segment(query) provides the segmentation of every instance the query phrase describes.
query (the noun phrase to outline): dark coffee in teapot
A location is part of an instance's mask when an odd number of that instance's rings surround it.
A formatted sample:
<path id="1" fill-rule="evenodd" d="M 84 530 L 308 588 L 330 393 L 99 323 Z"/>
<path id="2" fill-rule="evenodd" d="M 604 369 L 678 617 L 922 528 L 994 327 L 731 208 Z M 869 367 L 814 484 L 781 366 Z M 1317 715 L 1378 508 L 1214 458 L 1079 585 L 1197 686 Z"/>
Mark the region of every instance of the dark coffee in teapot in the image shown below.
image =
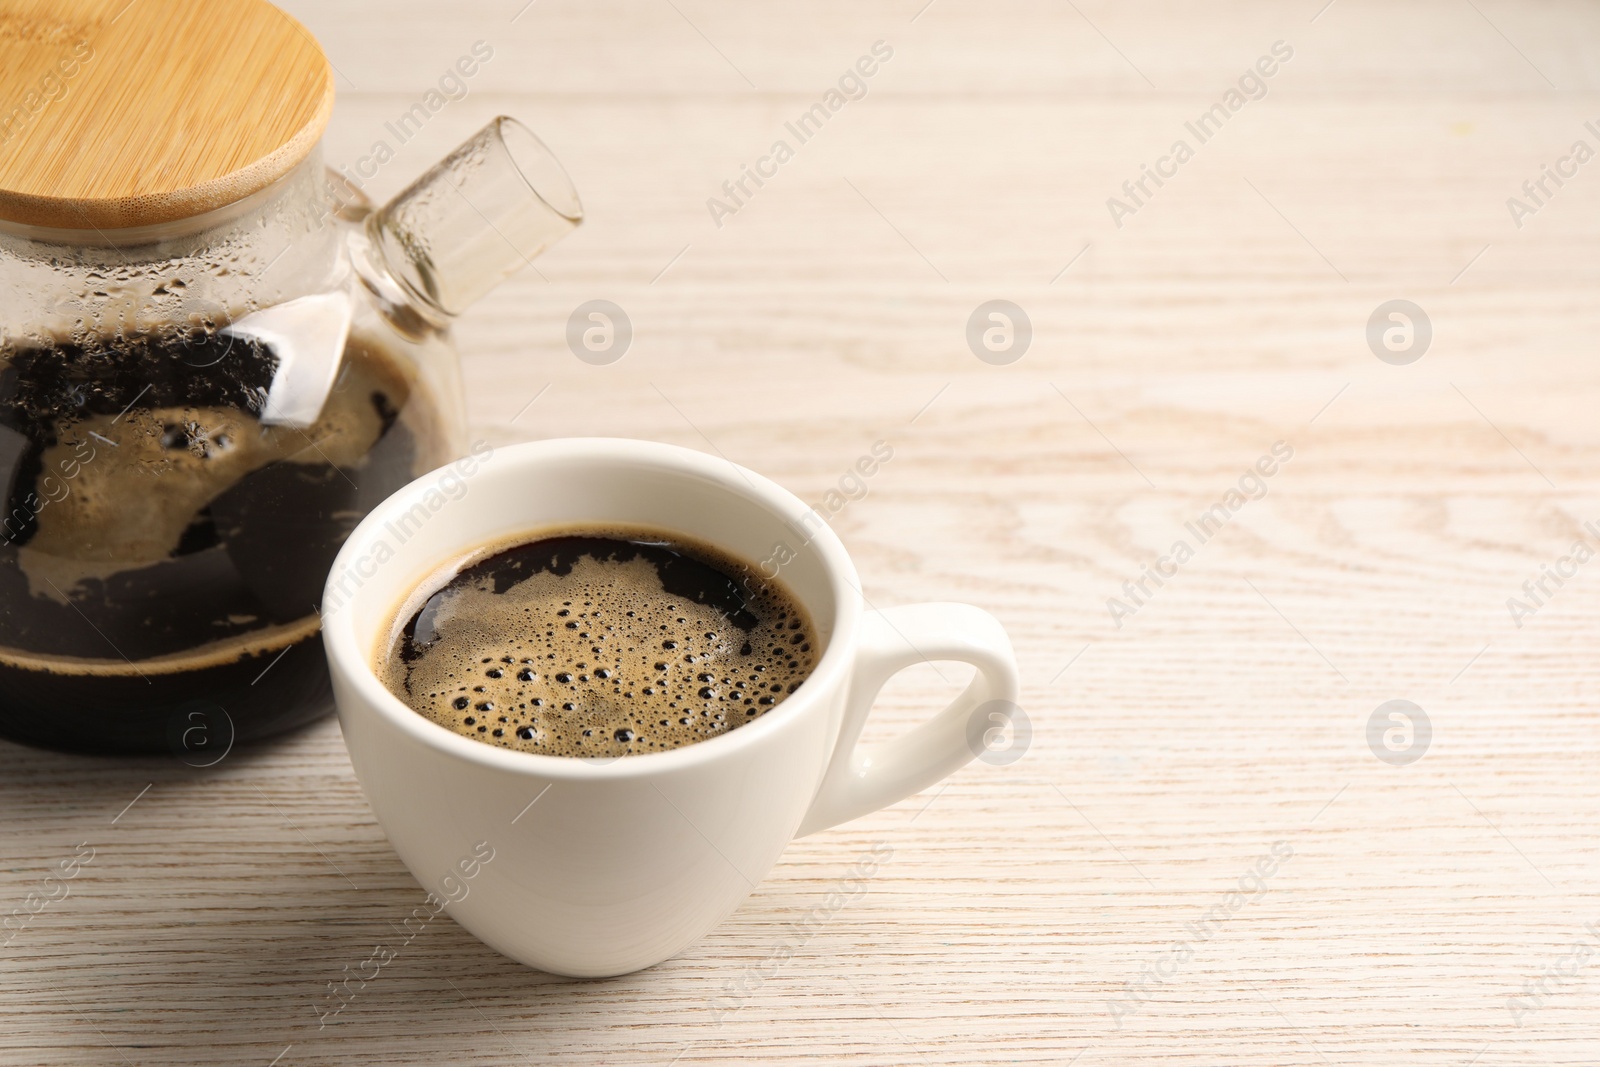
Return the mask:
<path id="1" fill-rule="evenodd" d="M 406 361 L 353 334 L 319 416 L 308 426 L 263 420 L 279 359 L 268 344 L 223 333 L 189 338 L 178 335 L 12 349 L 0 364 L 0 717 L 0 735 L 55 747 L 128 751 L 173 748 L 197 712 L 229 741 L 270 734 L 325 713 L 330 699 L 316 613 L 329 566 L 345 538 L 365 513 L 399 487 L 448 458 L 435 411 Z"/>
<path id="2" fill-rule="evenodd" d="M 267 736 L 332 711 L 317 612 L 325 573 L 346 535 L 370 508 L 415 477 L 461 456 L 464 409 L 450 322 L 580 223 L 583 207 L 559 163 L 535 134 L 505 115 L 492 120 L 380 207 L 368 204 L 357 182 L 325 168 L 320 142 L 334 104 L 334 69 L 307 28 L 266 0 L 175 0 L 106 12 L 102 3 L 26 3 L 25 33 L 0 18 L 0 75 L 52 68 L 78 41 L 84 80 L 12 129 L 0 155 L 0 738 L 105 752 L 175 751 L 183 761 L 203 766 L 224 743 Z"/>

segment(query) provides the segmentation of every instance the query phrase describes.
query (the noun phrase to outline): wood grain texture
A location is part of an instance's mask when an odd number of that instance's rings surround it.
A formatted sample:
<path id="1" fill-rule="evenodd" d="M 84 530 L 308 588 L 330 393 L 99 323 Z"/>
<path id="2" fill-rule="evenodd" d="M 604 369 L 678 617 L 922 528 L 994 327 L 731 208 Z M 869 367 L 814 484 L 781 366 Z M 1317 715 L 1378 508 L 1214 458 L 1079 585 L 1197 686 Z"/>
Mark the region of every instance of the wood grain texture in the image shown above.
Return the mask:
<path id="1" fill-rule="evenodd" d="M 1506 606 L 1600 521 L 1600 367 L 1594 360 L 1600 172 L 1588 163 L 1516 226 L 1506 202 L 1600 119 L 1600 18 L 1578 2 L 1120 4 L 1025 1 L 767 5 L 400 0 L 392 4 L 288 5 L 328 47 L 342 98 L 326 143 L 330 160 L 351 165 L 479 39 L 495 56 L 368 184 L 381 200 L 498 112 L 526 120 L 564 161 L 588 208 L 587 225 L 467 315 L 460 327 L 475 432 L 498 441 L 585 433 L 640 436 L 726 454 L 816 502 L 877 439 L 895 456 L 834 519 L 876 605 L 966 599 L 998 614 L 1017 644 L 1033 738 L 1017 763 L 970 766 L 925 795 L 795 844 L 741 910 L 687 954 L 645 973 L 603 982 L 562 981 L 507 962 L 449 923 L 429 927 L 338 1020 L 319 1031 L 316 998 L 422 898 L 365 807 L 333 722 L 204 770 L 0 749 L 0 911 L 16 906 L 82 841 L 96 859 L 0 955 L 0 1063 L 35 1064 L 809 1064 L 1580 1065 L 1600 1060 L 1599 893 L 1599 562 L 1586 563 L 1518 627 Z M 705 206 L 880 38 L 895 56 L 720 229 Z M 1279 39 L 1295 56 L 1119 229 L 1105 205 Z M 1279 440 L 1294 458 L 1119 629 L 1106 607 Z M 636 330 L 625 359 L 590 367 L 565 348 L 566 316 L 596 297 L 621 304 Z M 1014 300 L 1032 319 L 1033 345 L 1009 367 L 980 363 L 964 339 L 968 315 L 989 299 Z M 1425 708 L 1433 739 L 1419 762 L 1390 767 L 1367 747 L 1368 717 L 1393 698 Z M 1423 359 L 1392 367 L 1368 349 L 1367 319 L 1396 297 L 1422 306 L 1434 333 Z M 897 678 L 868 728 L 880 740 L 907 728 L 964 679 L 943 664 Z M 780 961 L 799 924 L 878 842 L 895 850 L 861 894 Z M 1293 851 L 1236 910 L 1229 895 L 1278 841 Z"/>
<path id="2" fill-rule="evenodd" d="M 279 179 L 307 157 L 321 136 L 333 108 L 334 84 L 328 61 L 314 38 L 293 18 L 262 0 L 3 0 L 0 10 L 0 216 L 13 222 L 78 229 L 138 226 L 185 218 L 234 202 Z"/>

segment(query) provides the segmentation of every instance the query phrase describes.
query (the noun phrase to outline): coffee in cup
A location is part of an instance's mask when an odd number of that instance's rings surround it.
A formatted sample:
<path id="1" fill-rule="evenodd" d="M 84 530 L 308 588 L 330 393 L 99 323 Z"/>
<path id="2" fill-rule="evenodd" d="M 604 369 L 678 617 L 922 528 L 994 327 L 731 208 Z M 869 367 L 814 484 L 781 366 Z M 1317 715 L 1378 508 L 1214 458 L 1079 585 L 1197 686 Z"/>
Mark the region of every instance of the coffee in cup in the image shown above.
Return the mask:
<path id="1" fill-rule="evenodd" d="M 820 656 L 821 641 L 802 604 L 779 580 L 716 547 L 656 527 L 614 526 L 557 529 L 481 547 L 415 591 L 396 609 L 392 637 L 374 668 L 390 692 L 423 717 L 466 737 L 503 748 L 555 756 L 610 757 L 670 750 L 718 736 L 755 720 L 797 690 Z"/>

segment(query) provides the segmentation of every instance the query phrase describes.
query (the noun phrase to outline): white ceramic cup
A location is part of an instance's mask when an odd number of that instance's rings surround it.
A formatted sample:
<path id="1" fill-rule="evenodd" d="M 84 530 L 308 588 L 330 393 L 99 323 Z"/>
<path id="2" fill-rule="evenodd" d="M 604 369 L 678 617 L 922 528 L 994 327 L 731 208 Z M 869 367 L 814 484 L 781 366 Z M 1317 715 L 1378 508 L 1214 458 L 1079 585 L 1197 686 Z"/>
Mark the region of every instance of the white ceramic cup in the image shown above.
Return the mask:
<path id="1" fill-rule="evenodd" d="M 706 934 L 742 902 L 792 839 L 881 808 L 932 785 L 983 751 L 980 739 L 1017 699 L 1018 677 L 1010 642 L 994 617 L 972 606 L 944 603 L 866 610 L 854 565 L 819 514 L 776 484 L 728 461 L 671 445 L 616 439 L 568 439 L 486 449 L 420 479 L 385 500 L 357 527 L 335 561 L 325 594 L 322 625 L 344 740 L 370 805 L 403 862 L 465 928 L 496 950 L 531 966 L 569 976 L 616 976 L 664 961 Z M 456 561 L 483 545 L 566 525 L 645 524 L 707 541 L 751 562 L 783 560 L 779 577 L 807 608 L 825 646 L 814 670 L 796 691 L 764 715 L 718 737 L 672 750 L 600 761 L 503 750 L 456 734 L 413 712 L 380 682 L 373 665 L 387 650 L 398 607 L 420 586 L 442 587 Z M 952 704 L 889 745 L 856 745 L 875 696 L 891 675 L 916 663 L 951 660 L 974 664 L 978 673 Z"/>

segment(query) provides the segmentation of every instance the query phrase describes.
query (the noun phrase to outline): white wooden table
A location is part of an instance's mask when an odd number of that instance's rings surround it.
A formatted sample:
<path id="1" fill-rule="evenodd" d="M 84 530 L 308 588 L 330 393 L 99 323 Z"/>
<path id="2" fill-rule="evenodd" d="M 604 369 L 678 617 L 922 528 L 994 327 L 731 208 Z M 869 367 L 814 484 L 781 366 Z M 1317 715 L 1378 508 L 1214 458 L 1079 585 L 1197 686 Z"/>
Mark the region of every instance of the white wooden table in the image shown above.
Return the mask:
<path id="1" fill-rule="evenodd" d="M 341 72 L 328 159 L 350 165 L 477 40 L 495 55 L 370 184 L 387 197 L 496 112 L 523 117 L 554 147 L 584 194 L 589 224 L 460 323 L 473 421 L 495 441 L 591 433 L 639 436 L 722 452 L 816 501 L 879 439 L 895 456 L 834 519 L 876 605 L 959 598 L 997 613 L 1019 648 L 1032 741 L 1016 763 L 970 765 L 941 789 L 796 844 L 733 919 L 676 961 L 610 982 L 565 981 L 512 964 L 446 921 L 429 926 L 333 1024 L 319 1030 L 316 1003 L 422 896 L 366 808 L 332 720 L 199 772 L 172 761 L 97 761 L 0 745 L 0 912 L 17 904 L 83 842 L 96 851 L 70 890 L 0 952 L 0 1064 L 704 1064 L 740 1061 L 888 1064 L 1593 1064 L 1600 1056 L 1599 561 L 1531 603 L 1522 591 L 1598 524 L 1600 162 L 1584 165 L 1516 224 L 1506 202 L 1581 139 L 1599 150 L 1600 16 L 1591 5 L 1474 0 L 1117 5 L 1023 0 L 737 5 L 709 0 L 290 2 Z M 881 39 L 894 56 L 719 227 L 707 205 Z M 591 298 L 619 303 L 636 333 L 621 362 L 592 367 L 565 348 L 566 316 Z M 987 300 L 1014 301 L 1032 321 L 1032 345 L 1008 366 L 981 362 L 965 340 L 967 318 Z M 1368 347 L 1367 319 L 1396 298 L 1421 307 L 1433 336 L 1420 360 L 1393 366 Z M 1422 759 L 1394 766 L 1368 746 L 1368 720 L 1388 700 L 1414 701 L 1432 727 Z M 870 733 L 885 738 L 918 719 L 960 679 L 947 667 L 909 672 L 888 692 Z M 1203 145 L 1186 128 L 1280 40 L 1294 53 Z M 1202 545 L 1186 530 L 1280 440 L 1294 455 Z M 863 892 L 798 945 L 793 930 L 874 846 L 894 850 Z M 1116 223 L 1106 203 L 1144 164 L 1174 172 Z M 1196 551 L 1137 604 L 1123 592 L 1183 537 Z M 1160 163 L 1182 137 L 1193 158 Z M 1114 621 L 1108 597 L 1138 609 Z"/>

